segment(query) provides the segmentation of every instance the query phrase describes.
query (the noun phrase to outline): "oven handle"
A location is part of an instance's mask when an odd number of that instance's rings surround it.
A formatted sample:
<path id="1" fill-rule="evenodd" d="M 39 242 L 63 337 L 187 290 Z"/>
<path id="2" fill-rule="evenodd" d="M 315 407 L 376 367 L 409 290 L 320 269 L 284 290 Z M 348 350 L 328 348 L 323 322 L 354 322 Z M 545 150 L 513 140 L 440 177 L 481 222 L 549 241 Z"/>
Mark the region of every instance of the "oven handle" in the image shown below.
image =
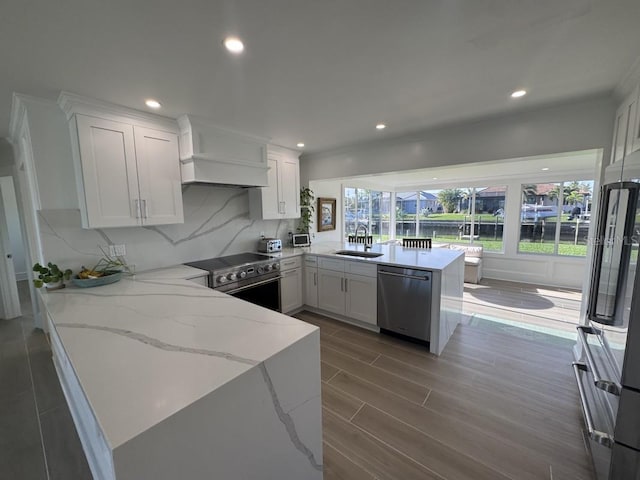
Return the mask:
<path id="1" fill-rule="evenodd" d="M 224 292 L 222 292 L 230 295 L 255 287 L 276 281 L 279 281 L 282 277 L 280 276 L 276 276 L 278 277 L 273 277 L 267 280 L 250 284 L 239 288 Z"/>

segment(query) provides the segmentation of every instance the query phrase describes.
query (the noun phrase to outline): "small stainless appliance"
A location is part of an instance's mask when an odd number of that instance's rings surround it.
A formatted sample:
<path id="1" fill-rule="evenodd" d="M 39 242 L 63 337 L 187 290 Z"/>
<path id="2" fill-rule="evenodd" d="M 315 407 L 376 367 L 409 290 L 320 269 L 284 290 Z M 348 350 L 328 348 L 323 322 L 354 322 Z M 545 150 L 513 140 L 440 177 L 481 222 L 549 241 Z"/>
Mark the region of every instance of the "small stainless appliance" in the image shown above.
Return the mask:
<path id="1" fill-rule="evenodd" d="M 295 247 L 303 247 L 310 246 L 310 235 L 307 233 L 303 233 L 299 234 L 292 234 L 292 246 Z"/>
<path id="2" fill-rule="evenodd" d="M 280 290 L 280 259 L 257 253 L 242 253 L 233 255 L 186 263 L 186 265 L 209 271 L 208 282 L 209 287 L 275 311 L 281 311 Z"/>
<path id="3" fill-rule="evenodd" d="M 377 307 L 378 325 L 382 331 L 387 331 L 397 333 L 424 341 L 430 341 L 431 319 L 431 304 L 432 272 L 428 271 L 386 266 L 379 265 L 378 270 L 378 294 Z"/>
<path id="4" fill-rule="evenodd" d="M 282 243 L 280 239 L 274 238 L 264 238 L 258 241 L 258 252 L 270 253 L 279 252 L 282 250 Z"/>

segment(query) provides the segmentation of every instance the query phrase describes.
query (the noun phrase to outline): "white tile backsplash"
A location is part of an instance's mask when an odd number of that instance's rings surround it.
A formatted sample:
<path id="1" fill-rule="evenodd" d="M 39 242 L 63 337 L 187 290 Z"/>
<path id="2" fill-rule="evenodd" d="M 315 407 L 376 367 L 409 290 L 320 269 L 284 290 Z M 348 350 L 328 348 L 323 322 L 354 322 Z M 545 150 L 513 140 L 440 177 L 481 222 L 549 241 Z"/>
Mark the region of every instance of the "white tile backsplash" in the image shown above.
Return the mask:
<path id="1" fill-rule="evenodd" d="M 102 254 L 99 247 L 111 244 L 125 244 L 127 253 L 126 260 L 139 271 L 179 264 L 190 261 L 255 250 L 261 231 L 268 237 L 282 238 L 284 245 L 288 240 L 288 232 L 295 231 L 297 220 L 253 220 L 249 218 L 249 204 L 247 189 L 217 187 L 197 184 L 183 186 L 183 196 L 185 223 L 176 225 L 96 229 L 82 229 L 79 210 L 40 210 L 39 219 L 45 260 L 76 271 L 83 265 L 91 267 Z"/>

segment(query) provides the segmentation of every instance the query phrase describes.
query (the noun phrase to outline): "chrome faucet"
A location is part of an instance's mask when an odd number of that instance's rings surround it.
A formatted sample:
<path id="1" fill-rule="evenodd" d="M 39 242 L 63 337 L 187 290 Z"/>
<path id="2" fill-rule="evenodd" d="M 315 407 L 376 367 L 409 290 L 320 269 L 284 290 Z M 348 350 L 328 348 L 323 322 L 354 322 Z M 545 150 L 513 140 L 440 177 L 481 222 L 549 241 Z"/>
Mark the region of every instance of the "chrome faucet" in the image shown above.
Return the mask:
<path id="1" fill-rule="evenodd" d="M 372 245 L 367 241 L 368 235 L 368 229 L 366 225 L 361 223 L 357 227 L 355 232 L 356 242 L 358 237 L 358 232 L 361 226 L 362 227 L 363 227 L 365 231 L 364 240 L 364 250 L 367 251 L 371 249 Z"/>

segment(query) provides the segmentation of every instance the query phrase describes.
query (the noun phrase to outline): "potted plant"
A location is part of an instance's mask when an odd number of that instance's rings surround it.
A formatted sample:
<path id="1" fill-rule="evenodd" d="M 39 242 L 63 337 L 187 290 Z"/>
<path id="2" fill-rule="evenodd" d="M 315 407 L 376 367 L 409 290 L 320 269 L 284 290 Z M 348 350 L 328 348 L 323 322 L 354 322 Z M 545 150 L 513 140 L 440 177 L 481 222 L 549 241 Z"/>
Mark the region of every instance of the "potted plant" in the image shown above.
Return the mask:
<path id="1" fill-rule="evenodd" d="M 300 222 L 297 231 L 300 233 L 309 233 L 311 222 L 313 218 L 313 214 L 315 209 L 314 204 L 315 197 L 313 191 L 307 187 L 302 187 L 300 190 L 300 197 L 301 213 Z"/>
<path id="2" fill-rule="evenodd" d="M 33 283 L 36 288 L 40 288 L 45 284 L 47 290 L 54 290 L 64 288 L 64 280 L 69 280 L 72 274 L 71 269 L 62 270 L 55 264 L 49 262 L 46 267 L 43 266 L 37 263 L 33 266 L 33 271 L 38 273 L 38 278 L 34 278 Z"/>

